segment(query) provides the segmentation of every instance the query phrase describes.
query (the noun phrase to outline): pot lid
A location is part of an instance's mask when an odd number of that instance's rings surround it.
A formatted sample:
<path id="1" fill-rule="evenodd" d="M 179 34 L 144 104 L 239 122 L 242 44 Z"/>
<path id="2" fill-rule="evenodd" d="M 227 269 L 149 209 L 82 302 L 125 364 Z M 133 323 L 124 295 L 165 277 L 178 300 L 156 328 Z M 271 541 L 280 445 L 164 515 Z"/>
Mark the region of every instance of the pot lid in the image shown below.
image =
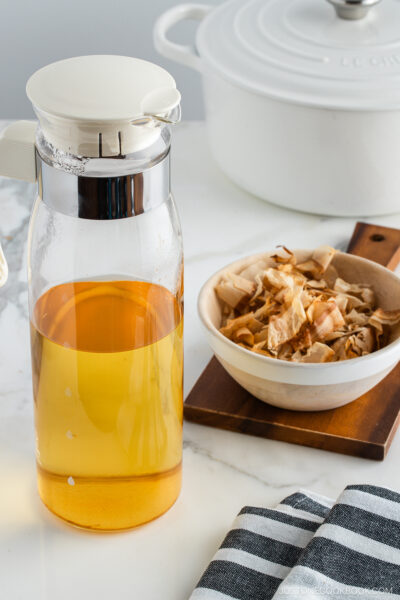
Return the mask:
<path id="1" fill-rule="evenodd" d="M 400 108 L 400 0 L 295 0 L 231 0 L 211 12 L 199 27 L 197 37 L 198 50 L 206 66 L 235 84 L 255 92 L 298 103 L 329 108 L 376 110 Z"/>
<path id="2" fill-rule="evenodd" d="M 160 122 L 168 121 L 169 114 L 180 104 L 180 95 L 173 78 L 167 71 L 155 64 L 131 57 L 108 55 L 90 55 L 67 59 L 53 63 L 35 72 L 28 81 L 26 90 L 37 114 L 46 139 L 60 150 L 90 157 L 124 155 L 148 147 L 160 134 Z M 150 117 L 156 117 L 154 123 Z"/>

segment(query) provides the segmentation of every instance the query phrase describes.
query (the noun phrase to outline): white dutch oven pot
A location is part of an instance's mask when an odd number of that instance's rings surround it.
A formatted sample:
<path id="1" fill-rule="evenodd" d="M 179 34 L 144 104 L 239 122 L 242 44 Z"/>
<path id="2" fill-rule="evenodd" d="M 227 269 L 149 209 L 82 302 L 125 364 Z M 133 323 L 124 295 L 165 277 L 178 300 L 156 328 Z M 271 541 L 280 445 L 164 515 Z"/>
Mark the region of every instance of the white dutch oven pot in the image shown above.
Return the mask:
<path id="1" fill-rule="evenodd" d="M 154 33 L 156 47 L 165 56 L 200 71 L 203 76 L 209 139 L 213 155 L 224 172 L 240 186 L 265 200 L 294 209 L 322 214 L 346 216 L 386 214 L 400 211 L 400 0 L 338 0 L 231 0 L 216 8 L 199 4 L 187 4 L 173 7 L 157 20 Z M 184 19 L 199 19 L 195 47 L 182 46 L 169 40 L 167 34 L 172 25 Z"/>

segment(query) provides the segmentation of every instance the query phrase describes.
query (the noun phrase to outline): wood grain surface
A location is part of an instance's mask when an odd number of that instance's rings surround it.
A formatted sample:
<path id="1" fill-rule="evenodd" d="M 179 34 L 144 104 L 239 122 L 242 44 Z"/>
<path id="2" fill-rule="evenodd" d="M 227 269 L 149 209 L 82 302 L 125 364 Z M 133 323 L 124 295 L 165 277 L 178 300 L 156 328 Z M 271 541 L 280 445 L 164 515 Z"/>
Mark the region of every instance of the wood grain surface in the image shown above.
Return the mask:
<path id="1" fill-rule="evenodd" d="M 273 407 L 256 399 L 232 379 L 214 356 L 191 391 L 184 405 L 184 415 L 187 420 L 210 426 L 282 441 L 378 460 L 383 460 L 388 450 L 399 423 L 400 411 L 400 364 L 376 387 L 352 403 L 334 410 L 318 412 L 294 412 Z M 395 270 L 400 261 L 400 230 L 357 222 L 347 252 L 364 257 Z"/>

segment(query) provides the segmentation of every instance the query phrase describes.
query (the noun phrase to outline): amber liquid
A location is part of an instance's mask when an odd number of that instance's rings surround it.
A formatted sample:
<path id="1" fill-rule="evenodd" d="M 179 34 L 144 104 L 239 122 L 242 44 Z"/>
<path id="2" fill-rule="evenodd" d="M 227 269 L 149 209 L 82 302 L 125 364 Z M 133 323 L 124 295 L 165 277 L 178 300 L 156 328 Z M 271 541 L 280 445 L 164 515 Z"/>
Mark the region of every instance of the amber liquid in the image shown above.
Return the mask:
<path id="1" fill-rule="evenodd" d="M 151 520 L 163 513 L 173 504 L 179 493 L 181 482 L 182 424 L 182 338 L 183 328 L 181 304 L 169 291 L 158 285 L 135 281 L 68 282 L 50 289 L 36 302 L 31 331 L 39 494 L 47 507 L 57 515 L 78 526 L 95 529 L 112 530 L 133 527 Z"/>

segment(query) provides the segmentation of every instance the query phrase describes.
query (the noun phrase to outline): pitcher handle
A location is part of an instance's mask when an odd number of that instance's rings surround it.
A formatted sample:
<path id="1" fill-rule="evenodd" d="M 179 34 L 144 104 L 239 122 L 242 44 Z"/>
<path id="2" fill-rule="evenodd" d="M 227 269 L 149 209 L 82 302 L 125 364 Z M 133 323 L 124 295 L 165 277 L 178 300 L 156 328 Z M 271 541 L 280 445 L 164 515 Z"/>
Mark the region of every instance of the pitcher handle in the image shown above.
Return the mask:
<path id="1" fill-rule="evenodd" d="M 35 135 L 37 122 L 24 120 L 13 122 L 0 133 L 0 175 L 13 178 L 27 181 L 32 183 L 36 181 L 35 148 Z"/>

